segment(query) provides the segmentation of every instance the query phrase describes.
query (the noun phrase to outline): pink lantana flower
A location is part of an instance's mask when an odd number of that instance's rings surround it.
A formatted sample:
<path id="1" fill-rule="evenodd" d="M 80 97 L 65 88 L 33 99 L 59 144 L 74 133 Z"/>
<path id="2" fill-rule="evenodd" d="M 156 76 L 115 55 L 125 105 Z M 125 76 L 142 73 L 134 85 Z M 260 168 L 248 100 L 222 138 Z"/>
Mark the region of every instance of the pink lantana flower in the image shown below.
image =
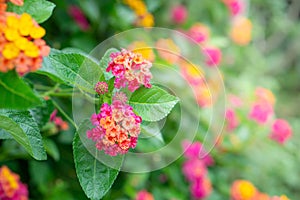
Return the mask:
<path id="1" fill-rule="evenodd" d="M 204 54 L 206 61 L 205 59 L 206 64 L 210 67 L 217 67 L 220 63 L 222 58 L 222 54 L 221 50 L 215 47 L 205 47 L 203 50 L 203 54 Z"/>
<path id="2" fill-rule="evenodd" d="M 286 120 L 282 119 L 276 119 L 273 124 L 272 127 L 272 132 L 270 134 L 270 138 L 276 141 L 281 144 L 285 143 L 292 135 L 292 129 L 288 122 Z"/>
<path id="3" fill-rule="evenodd" d="M 210 30 L 206 25 L 199 23 L 195 23 L 189 30 L 187 33 L 188 35 L 189 36 L 198 43 L 204 43 L 209 40 L 210 34 Z"/>
<path id="4" fill-rule="evenodd" d="M 140 133 L 140 125 L 142 121 L 142 118 L 134 113 L 132 107 L 126 104 L 127 98 L 125 94 L 121 93 L 116 93 L 113 98 L 112 106 L 106 103 L 101 106 L 99 114 L 93 114 L 91 117 L 91 122 L 95 127 L 86 133 L 88 138 L 93 140 L 97 149 L 106 151 L 104 152 L 111 156 L 115 156 L 119 154 L 123 154 L 127 153 L 130 148 L 135 148 L 137 143 L 137 139 Z"/>
<path id="5" fill-rule="evenodd" d="M 188 12 L 187 11 L 186 7 L 182 5 L 178 5 L 174 6 L 171 10 L 171 18 L 173 22 L 177 24 L 181 24 L 185 22 L 187 17 Z"/>
<path id="6" fill-rule="evenodd" d="M 258 123 L 260 124 L 264 124 L 268 121 L 269 117 L 273 114 L 273 106 L 268 103 L 258 102 L 253 105 L 249 115 L 249 118 L 254 120 Z"/>
<path id="7" fill-rule="evenodd" d="M 153 195 L 145 190 L 142 190 L 138 192 L 136 196 L 135 200 L 154 200 L 154 199 Z"/>
<path id="8" fill-rule="evenodd" d="M 133 92 L 141 86 L 139 85 L 143 85 L 147 88 L 151 88 L 150 79 L 151 81 L 152 75 L 149 69 L 152 67 L 152 63 L 144 59 L 141 54 L 137 53 L 133 53 L 124 49 L 121 52 L 111 53 L 110 57 L 111 59 L 107 68 L 106 71 L 109 72 L 111 71 L 114 76 L 116 77 L 114 85 L 117 89 L 123 88 L 127 86 L 130 91 Z"/>
<path id="9" fill-rule="evenodd" d="M 236 114 L 235 110 L 234 110 L 230 108 L 231 109 L 227 109 L 225 116 L 225 118 L 227 122 L 227 129 L 228 131 L 232 131 L 239 125 L 239 121 Z"/>
<path id="10" fill-rule="evenodd" d="M 189 159 L 201 159 L 204 163 L 206 166 L 210 166 L 214 164 L 214 160 L 213 159 L 204 148 L 204 147 L 200 142 L 196 142 L 192 143 L 188 141 L 184 141 L 182 144 L 183 148 L 185 152 L 184 151 L 184 156 Z"/>

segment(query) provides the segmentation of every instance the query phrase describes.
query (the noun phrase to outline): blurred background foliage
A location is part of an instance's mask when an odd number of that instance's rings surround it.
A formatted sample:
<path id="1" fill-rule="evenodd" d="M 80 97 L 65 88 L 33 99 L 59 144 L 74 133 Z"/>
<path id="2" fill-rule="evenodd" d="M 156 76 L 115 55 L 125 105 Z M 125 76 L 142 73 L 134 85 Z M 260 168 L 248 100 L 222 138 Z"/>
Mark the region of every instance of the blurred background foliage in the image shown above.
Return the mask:
<path id="1" fill-rule="evenodd" d="M 266 133 L 270 131 L 244 118 L 235 133 L 240 140 L 238 144 L 223 140 L 229 147 L 225 152 L 215 148 L 211 153 L 216 165 L 209 167 L 209 174 L 213 187 L 213 193 L 206 199 L 217 200 L 229 199 L 230 186 L 235 179 L 245 179 L 251 181 L 259 190 L 272 195 L 286 194 L 289 198 L 295 200 L 300 197 L 300 167 L 300 155 L 297 150 L 300 145 L 300 111 L 299 107 L 300 97 L 300 39 L 300 26 L 299 19 L 300 1 L 296 0 L 251 0 L 247 1 L 246 15 L 251 20 L 253 27 L 252 42 L 246 46 L 238 46 L 229 39 L 229 32 L 232 22 L 227 8 L 221 0 L 184 0 L 180 1 L 144 0 L 148 10 L 154 17 L 155 26 L 181 30 L 187 30 L 198 21 L 205 24 L 211 29 L 211 43 L 219 47 L 223 55 L 222 61 L 219 67 L 223 74 L 226 89 L 226 93 L 232 93 L 249 100 L 256 87 L 260 86 L 270 89 L 276 97 L 276 117 L 286 119 L 290 122 L 293 129 L 293 138 L 282 146 L 268 139 Z M 109 37 L 121 32 L 135 27 L 134 22 L 136 17 L 132 10 L 120 0 L 52 0 L 57 5 L 51 18 L 41 25 L 47 30 L 46 41 L 53 48 L 62 49 L 68 47 L 74 47 L 89 52 L 97 45 Z M 9 140 L 0 142 L 1 146 L 0 164 L 6 164 L 14 171 L 20 174 L 23 182 L 28 183 L 31 198 L 51 200 L 62 199 L 86 199 L 78 182 L 75 171 L 72 152 L 72 141 L 75 129 L 70 125 L 70 130 L 52 133 L 53 126 L 49 124 L 43 135 L 50 136 L 56 147 L 50 148 L 53 156 L 46 161 L 41 162 L 30 160 L 24 151 L 14 142 Z M 133 199 L 138 191 L 145 189 L 151 192 L 156 199 L 190 199 L 189 188 L 180 168 L 185 158 L 181 158 L 169 166 L 161 170 L 145 174 L 136 174 L 120 173 L 112 188 L 104 198 L 105 200 L 114 199 Z M 170 17 L 171 7 L 178 4 L 186 5 L 188 12 L 188 17 L 186 23 L 179 25 L 173 23 Z M 86 17 L 88 26 L 84 28 L 79 26 L 70 14 L 70 8 L 73 4 L 78 6 Z M 71 102 L 69 98 L 60 97 L 55 99 L 71 117 Z M 176 128 L 176 109 L 168 118 L 168 126 L 164 128 L 164 132 L 171 132 Z M 199 122 L 200 128 L 196 140 L 202 140 L 201 129 L 205 129 L 203 124 Z M 52 84 L 51 80 L 45 79 L 35 81 Z M 240 139 L 251 135 L 251 141 Z M 240 116 L 247 116 L 246 111 L 241 111 Z M 27 78 L 35 78 L 33 74 L 29 74 Z M 173 139 L 163 135 L 166 141 Z"/>

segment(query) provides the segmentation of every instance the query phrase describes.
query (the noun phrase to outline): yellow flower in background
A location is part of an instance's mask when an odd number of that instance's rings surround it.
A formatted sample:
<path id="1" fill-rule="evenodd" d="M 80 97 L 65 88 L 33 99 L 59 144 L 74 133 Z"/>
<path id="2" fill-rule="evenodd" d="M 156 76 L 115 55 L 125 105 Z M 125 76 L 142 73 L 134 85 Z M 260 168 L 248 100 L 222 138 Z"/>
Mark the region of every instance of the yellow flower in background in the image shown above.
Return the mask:
<path id="1" fill-rule="evenodd" d="M 239 17 L 233 21 L 233 24 L 230 31 L 230 37 L 234 43 L 238 44 L 239 45 L 248 45 L 252 38 L 252 22 L 248 19 L 244 17 Z"/>
<path id="2" fill-rule="evenodd" d="M 128 46 L 128 50 L 129 50 L 135 53 L 139 53 L 142 54 L 143 57 L 151 62 L 153 61 L 155 57 L 154 53 L 152 49 L 153 48 L 149 46 L 143 41 L 136 41 L 132 43 Z"/>
<path id="3" fill-rule="evenodd" d="M 123 3 L 130 7 L 135 13 L 137 16 L 136 22 L 134 23 L 138 26 L 147 27 L 152 27 L 154 24 L 154 18 L 152 14 L 147 11 L 147 8 L 145 2 L 141 0 L 123 0 Z"/>
<path id="4" fill-rule="evenodd" d="M 168 38 L 169 39 L 160 39 L 156 42 L 155 46 L 157 50 L 160 57 L 164 59 L 171 64 L 177 63 L 179 61 L 180 57 L 180 48 L 175 44 L 173 40 Z"/>
<path id="5" fill-rule="evenodd" d="M 232 200 L 256 200 L 255 198 L 257 194 L 257 190 L 255 186 L 250 182 L 245 180 L 235 180 L 231 187 L 231 196 Z"/>

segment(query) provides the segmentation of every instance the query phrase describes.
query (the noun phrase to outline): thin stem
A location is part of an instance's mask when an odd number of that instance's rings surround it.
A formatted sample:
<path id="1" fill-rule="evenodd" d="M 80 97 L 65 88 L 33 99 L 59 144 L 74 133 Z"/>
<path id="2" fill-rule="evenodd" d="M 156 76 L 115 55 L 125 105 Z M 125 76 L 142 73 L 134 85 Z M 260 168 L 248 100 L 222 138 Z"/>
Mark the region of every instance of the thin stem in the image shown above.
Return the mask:
<path id="1" fill-rule="evenodd" d="M 64 116 L 76 129 L 77 131 L 78 129 L 78 127 L 75 123 L 64 111 L 58 104 L 59 103 L 56 103 L 52 98 L 52 101 L 54 105 Z"/>

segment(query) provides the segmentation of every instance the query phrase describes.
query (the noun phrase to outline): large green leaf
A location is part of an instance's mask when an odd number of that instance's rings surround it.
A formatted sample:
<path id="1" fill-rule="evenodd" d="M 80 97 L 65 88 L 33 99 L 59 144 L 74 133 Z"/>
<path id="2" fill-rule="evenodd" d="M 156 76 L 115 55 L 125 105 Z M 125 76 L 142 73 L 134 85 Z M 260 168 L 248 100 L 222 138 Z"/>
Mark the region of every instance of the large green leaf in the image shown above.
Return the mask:
<path id="1" fill-rule="evenodd" d="M 110 61 L 111 61 L 110 54 L 115 52 L 119 52 L 120 51 L 114 48 L 111 48 L 107 50 L 104 55 L 100 61 L 100 67 L 104 74 L 105 79 L 108 80 L 112 78 L 113 76 L 111 72 L 106 72 L 106 68 L 107 68 Z"/>
<path id="2" fill-rule="evenodd" d="M 24 5 L 22 6 L 18 6 L 11 3 L 8 4 L 8 11 L 10 11 L 18 14 L 27 13 L 31 15 L 37 22 L 37 23 L 41 23 L 47 20 L 52 14 L 54 7 L 55 9 L 55 4 L 45 0 L 24 0 Z"/>
<path id="3" fill-rule="evenodd" d="M 50 100 L 46 101 L 43 101 L 42 105 L 36 107 L 29 110 L 31 115 L 32 115 L 41 130 L 48 122 L 49 122 L 51 113 L 53 112 L 54 108 L 54 106 Z"/>
<path id="4" fill-rule="evenodd" d="M 46 75 L 58 82 L 62 82 L 69 85 L 77 87 L 87 92 L 94 93 L 93 87 L 99 79 L 102 74 L 102 72 L 96 62 L 82 54 L 77 53 L 65 52 L 53 49 L 52 48 L 50 55 L 44 58 L 43 62 L 43 66 L 36 72 L 38 73 Z"/>
<path id="5" fill-rule="evenodd" d="M 12 136 L 19 144 L 23 146 L 28 153 L 34 158 L 38 160 L 45 160 L 47 157 L 45 150 L 44 150 L 42 138 L 37 124 L 34 120 L 29 111 L 20 111 L 4 110 L 0 110 L 0 127 Z"/>
<path id="6" fill-rule="evenodd" d="M 169 94 L 168 92 L 157 86 L 154 86 L 150 89 L 142 87 L 135 91 L 130 98 L 129 103 L 134 109 L 135 112 L 142 117 L 143 120 L 148 121 L 158 121 L 162 119 L 168 115 L 179 100 L 178 98 L 174 96 Z"/>
<path id="7" fill-rule="evenodd" d="M 113 169 L 105 165 L 97 160 L 86 148 L 82 142 L 80 138 L 79 134 L 84 134 L 89 129 L 86 124 L 87 123 L 82 123 L 79 127 L 78 131 L 75 135 L 73 143 L 73 147 L 74 159 L 77 176 L 79 180 L 81 186 L 88 198 L 95 200 L 101 199 L 107 192 L 111 187 L 115 180 L 118 174 L 119 170 Z M 95 156 L 100 152 L 94 146 Z"/>
<path id="8" fill-rule="evenodd" d="M 6 73 L 0 73 L 0 92 L 1 96 L 0 101 L 0 108 L 20 109 L 25 110 L 28 108 L 36 106 L 40 104 L 41 100 L 37 97 L 29 86 L 17 75 L 15 71 L 10 71 Z"/>

